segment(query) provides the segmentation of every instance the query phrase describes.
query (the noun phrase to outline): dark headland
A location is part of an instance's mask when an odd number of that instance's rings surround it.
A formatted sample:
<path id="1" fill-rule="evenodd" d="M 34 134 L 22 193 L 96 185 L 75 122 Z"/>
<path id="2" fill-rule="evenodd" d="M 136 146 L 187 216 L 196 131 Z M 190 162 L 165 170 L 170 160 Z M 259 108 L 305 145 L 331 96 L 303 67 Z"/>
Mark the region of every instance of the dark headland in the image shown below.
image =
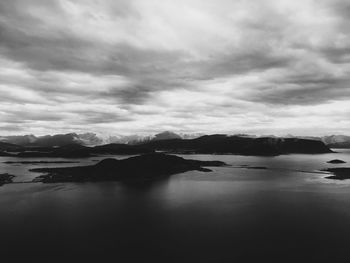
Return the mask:
<path id="1" fill-rule="evenodd" d="M 128 158 L 128 159 L 119 160 L 110 158 L 103 160 L 95 165 L 74 167 L 56 168 L 41 168 L 31 169 L 31 171 L 36 172 L 45 173 L 45 175 L 39 176 L 44 183 L 67 182 L 107 181 L 123 181 L 127 182 L 132 181 L 143 181 L 152 180 L 188 171 L 196 170 L 206 172 L 212 171 L 202 166 L 222 166 L 226 164 L 219 161 L 206 161 L 188 160 L 177 156 L 162 154 L 147 154 Z"/>
<path id="2" fill-rule="evenodd" d="M 334 175 L 326 177 L 328 179 L 341 180 L 350 179 L 350 169 L 349 167 L 346 167 L 342 168 L 332 168 L 326 169 L 324 170 L 333 173 Z"/>

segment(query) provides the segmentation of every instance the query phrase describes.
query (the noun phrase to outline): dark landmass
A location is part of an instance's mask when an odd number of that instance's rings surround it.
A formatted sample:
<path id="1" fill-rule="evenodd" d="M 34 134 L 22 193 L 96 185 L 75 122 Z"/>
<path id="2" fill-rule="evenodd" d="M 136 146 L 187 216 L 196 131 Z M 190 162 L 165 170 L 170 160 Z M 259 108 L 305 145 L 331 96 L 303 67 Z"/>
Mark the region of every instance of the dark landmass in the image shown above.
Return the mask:
<path id="1" fill-rule="evenodd" d="M 137 135 L 137 134 L 121 136 L 111 136 L 107 139 L 103 139 L 94 133 L 89 132 L 81 134 L 76 133 L 72 133 L 40 136 L 30 135 L 4 136 L 0 136 L 0 142 L 4 142 L 27 147 L 60 147 L 69 144 L 78 144 L 86 146 L 90 146 L 103 145 L 104 142 L 108 143 L 112 143 L 134 145 L 139 145 L 160 140 L 181 139 L 191 139 L 198 138 L 204 135 L 199 133 L 185 134 L 179 134 L 169 131 L 165 131 L 154 135 Z M 298 136 L 288 135 L 287 138 L 292 138 L 312 140 L 322 141 L 324 143 L 330 148 L 350 148 L 350 136 L 344 135 L 332 135 L 319 137 L 313 136 Z M 237 134 L 234 136 L 256 138 L 259 136 L 254 136 L 243 134 Z M 267 137 L 276 138 L 272 135 Z"/>
<path id="2" fill-rule="evenodd" d="M 22 146 L 16 145 L 11 143 L 1 142 L 0 143 L 0 152 L 18 151 L 19 151 L 23 149 L 23 147 Z"/>
<path id="3" fill-rule="evenodd" d="M 43 147 L 45 148 L 39 147 L 40 148 L 32 147 L 26 147 L 24 151 L 17 154 L 16 157 L 25 157 L 23 158 L 32 157 L 44 157 L 65 158 L 83 158 L 92 156 L 90 149 L 90 147 L 86 147 L 78 144 L 69 144 L 64 146 L 58 147 Z"/>
<path id="4" fill-rule="evenodd" d="M 0 186 L 4 185 L 5 184 L 12 183 L 12 179 L 16 176 L 6 173 L 2 174 L 0 174 Z"/>
<path id="5" fill-rule="evenodd" d="M 335 160 L 331 160 L 326 163 L 336 164 L 340 164 L 347 163 L 345 161 L 337 159 L 333 159 Z"/>
<path id="6" fill-rule="evenodd" d="M 323 142 L 314 140 L 291 138 L 273 138 L 269 137 L 259 138 L 254 138 L 238 136 L 216 135 L 210 135 L 188 140 L 180 139 L 163 140 L 150 142 L 142 145 L 148 148 L 169 153 L 190 154 L 231 154 L 248 155 L 271 156 L 275 156 L 283 154 L 299 153 L 310 154 L 328 153 L 332 152 Z"/>
<path id="7" fill-rule="evenodd" d="M 94 165 L 74 167 L 56 168 L 41 168 L 31 169 L 30 171 L 42 173 L 46 173 L 46 174 L 38 177 L 45 183 L 68 182 L 106 181 L 123 181 L 127 182 L 131 181 L 146 181 L 169 176 L 175 174 L 193 170 L 208 172 L 212 171 L 202 166 L 222 166 L 226 164 L 219 161 L 206 161 L 188 160 L 177 156 L 162 154 L 147 154 L 120 160 L 108 158 Z"/>
<path id="8" fill-rule="evenodd" d="M 294 138 L 307 139 L 321 141 L 325 143 L 329 148 L 334 148 L 338 149 L 345 148 L 343 149 L 350 148 L 350 136 L 342 135 L 334 135 L 318 137 L 314 136 L 298 136 L 288 135 L 288 138 Z"/>
<path id="9" fill-rule="evenodd" d="M 328 144 L 328 147 L 338 149 L 346 148 L 346 149 L 350 148 L 350 142 L 338 142 L 336 143 Z"/>
<path id="10" fill-rule="evenodd" d="M 171 139 L 164 139 L 164 137 L 172 135 L 166 134 L 159 137 L 163 138 L 158 140 L 153 140 L 143 144 L 134 145 L 124 144 L 115 144 L 115 143 L 90 147 L 84 146 L 78 143 L 68 144 L 59 147 L 29 146 L 21 146 L 5 143 L 1 143 L 0 148 L 0 156 L 27 157 L 79 158 L 83 158 L 102 155 L 133 155 L 153 153 L 156 151 L 162 151 L 167 153 L 186 154 L 233 154 L 244 155 L 273 156 L 296 153 L 311 154 L 329 153 L 332 152 L 323 142 L 317 140 L 294 138 L 277 138 L 269 137 L 253 138 L 245 136 L 208 135 L 193 139 L 183 139 L 179 138 Z"/>
<path id="11" fill-rule="evenodd" d="M 49 157 L 54 158 L 83 158 L 102 155 L 132 155 L 149 153 L 153 153 L 154 150 L 146 148 L 142 146 L 136 145 L 113 144 L 101 145 L 102 146 L 89 147 L 78 144 L 69 144 L 59 147 L 34 147 L 30 146 L 17 148 L 11 148 L 11 150 L 6 151 L 0 151 L 0 156 L 14 157 L 31 158 Z"/>
<path id="12" fill-rule="evenodd" d="M 14 156 L 14 155 L 7 152 L 0 151 L 0 157 L 9 157 Z"/>
<path id="13" fill-rule="evenodd" d="M 340 180 L 350 179 L 350 168 L 346 167 L 347 168 L 330 168 L 323 170 L 330 172 L 334 174 L 333 176 L 329 176 L 325 178 L 329 179 Z"/>
<path id="14" fill-rule="evenodd" d="M 80 162 L 68 161 L 7 161 L 2 163 L 9 164 L 57 164 L 74 163 L 78 163 Z"/>

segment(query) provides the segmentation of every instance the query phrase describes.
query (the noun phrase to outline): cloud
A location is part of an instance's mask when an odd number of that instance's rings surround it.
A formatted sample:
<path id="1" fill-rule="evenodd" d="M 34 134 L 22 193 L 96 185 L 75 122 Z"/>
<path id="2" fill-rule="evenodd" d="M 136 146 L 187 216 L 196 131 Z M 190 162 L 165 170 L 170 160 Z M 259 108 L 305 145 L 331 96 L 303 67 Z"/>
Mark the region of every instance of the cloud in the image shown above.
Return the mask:
<path id="1" fill-rule="evenodd" d="M 294 2 L 289 0 L 243 1 L 222 0 L 218 2 L 213 0 L 145 0 L 90 0 L 82 1 L 56 0 L 48 2 L 43 0 L 15 0 L 0 3 L 0 119 L 4 132 L 36 133 L 41 134 L 71 131 L 83 132 L 87 129 L 103 133 L 157 132 L 163 130 L 172 130 L 184 132 L 232 132 L 283 133 L 291 130 L 297 133 L 311 134 L 316 130 L 325 134 L 340 131 L 349 133 L 346 118 L 349 108 L 344 106 L 350 100 L 349 5 L 346 0 L 330 0 Z M 305 114 L 311 109 L 318 109 L 319 114 L 310 121 Z M 327 113 L 335 110 L 328 105 L 340 109 L 335 117 Z"/>

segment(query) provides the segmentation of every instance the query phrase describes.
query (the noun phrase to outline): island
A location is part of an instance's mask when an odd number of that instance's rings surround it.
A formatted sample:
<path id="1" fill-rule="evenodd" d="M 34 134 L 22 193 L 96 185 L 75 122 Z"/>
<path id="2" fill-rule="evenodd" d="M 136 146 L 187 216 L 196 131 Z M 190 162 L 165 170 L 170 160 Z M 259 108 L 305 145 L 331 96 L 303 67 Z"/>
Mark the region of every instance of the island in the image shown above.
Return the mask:
<path id="1" fill-rule="evenodd" d="M 341 168 L 330 168 L 323 170 L 326 171 L 333 173 L 334 175 L 326 177 L 328 179 L 341 180 L 350 179 L 350 168 L 348 167 L 345 167 Z"/>
<path id="2" fill-rule="evenodd" d="M 5 184 L 11 183 L 14 181 L 12 181 L 15 176 L 7 173 L 2 173 L 4 174 L 0 174 L 0 186 L 4 185 Z"/>
<path id="3" fill-rule="evenodd" d="M 111 158 L 107 158 L 94 165 L 73 167 L 53 168 L 39 168 L 31 169 L 32 172 L 44 173 L 45 174 L 35 178 L 36 181 L 40 180 L 44 183 L 71 182 L 85 182 L 108 181 L 121 181 L 125 182 L 146 181 L 153 180 L 166 177 L 174 174 L 197 170 L 197 171 L 210 172 L 211 170 L 203 167 L 209 167 L 222 166 L 227 165 L 223 162 L 219 161 L 202 161 L 185 159 L 177 156 L 159 153 L 152 154 L 146 154 L 119 160 Z"/>
<path id="4" fill-rule="evenodd" d="M 335 160 L 331 160 L 326 163 L 336 164 L 340 164 L 347 163 L 345 161 L 337 159 L 333 159 Z"/>

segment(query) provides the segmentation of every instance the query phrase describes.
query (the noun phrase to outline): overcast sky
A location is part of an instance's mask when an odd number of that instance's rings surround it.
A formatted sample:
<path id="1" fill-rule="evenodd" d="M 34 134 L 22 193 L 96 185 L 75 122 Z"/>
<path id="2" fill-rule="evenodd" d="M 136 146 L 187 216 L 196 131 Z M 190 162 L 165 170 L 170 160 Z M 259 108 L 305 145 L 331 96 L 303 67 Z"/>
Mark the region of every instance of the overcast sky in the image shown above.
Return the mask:
<path id="1" fill-rule="evenodd" d="M 0 134 L 45 134 L 89 131 L 106 134 L 150 133 L 167 130 L 178 132 L 284 134 L 309 135 L 350 134 L 350 0 L 305 0 L 301 1 L 281 0 L 97 0 L 72 1 L 64 0 L 1 0 L 0 5 Z"/>

